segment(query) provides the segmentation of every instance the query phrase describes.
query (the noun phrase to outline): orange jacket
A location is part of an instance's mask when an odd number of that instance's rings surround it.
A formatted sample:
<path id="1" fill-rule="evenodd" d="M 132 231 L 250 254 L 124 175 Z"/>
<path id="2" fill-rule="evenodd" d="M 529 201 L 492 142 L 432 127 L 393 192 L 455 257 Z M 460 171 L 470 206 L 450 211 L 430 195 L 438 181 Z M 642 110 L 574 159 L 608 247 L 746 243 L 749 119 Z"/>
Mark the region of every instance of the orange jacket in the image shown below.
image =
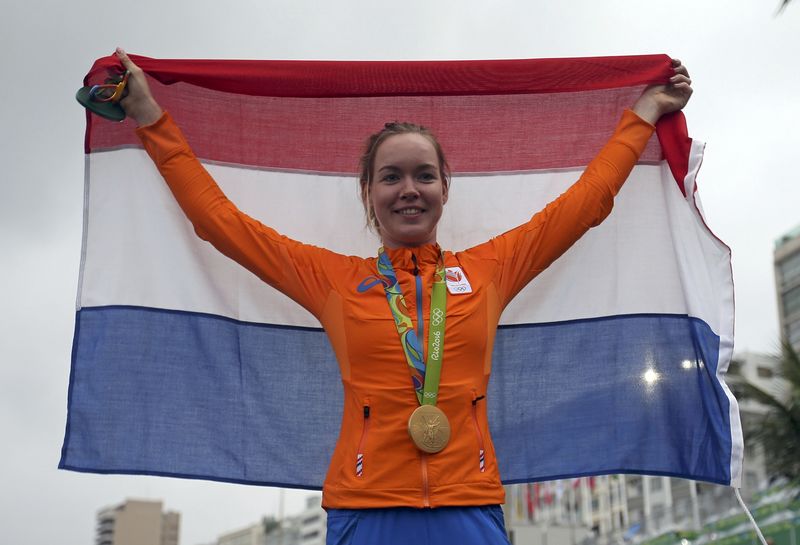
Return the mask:
<path id="1" fill-rule="evenodd" d="M 393 320 L 381 283 L 359 293 L 358 286 L 377 273 L 376 259 L 346 256 L 288 239 L 239 211 L 224 195 L 198 161 L 168 113 L 152 125 L 136 131 L 199 236 L 310 311 L 320 321 L 329 338 L 339 364 L 344 388 L 344 411 L 340 433 L 323 488 L 323 506 L 332 508 L 427 507 L 503 504 L 504 496 L 487 422 L 486 395 L 496 328 L 503 308 L 532 279 L 571 246 L 588 229 L 600 223 L 611 211 L 614 198 L 645 146 L 654 128 L 627 110 L 614 135 L 573 186 L 525 224 L 461 253 L 444 252 L 445 267 L 460 267 L 472 287 L 472 293 L 447 296 L 447 320 L 438 406 L 447 414 L 451 427 L 451 441 L 443 451 L 430 455 L 419 452 L 407 434 L 407 418 L 418 405 Z M 415 258 L 425 294 L 422 300 L 426 335 L 428 330 L 430 294 L 439 246 L 388 250 L 412 317 L 416 322 Z M 356 468 L 358 453 L 363 454 L 361 475 Z M 485 469 L 481 471 L 480 452 L 485 454 Z"/>

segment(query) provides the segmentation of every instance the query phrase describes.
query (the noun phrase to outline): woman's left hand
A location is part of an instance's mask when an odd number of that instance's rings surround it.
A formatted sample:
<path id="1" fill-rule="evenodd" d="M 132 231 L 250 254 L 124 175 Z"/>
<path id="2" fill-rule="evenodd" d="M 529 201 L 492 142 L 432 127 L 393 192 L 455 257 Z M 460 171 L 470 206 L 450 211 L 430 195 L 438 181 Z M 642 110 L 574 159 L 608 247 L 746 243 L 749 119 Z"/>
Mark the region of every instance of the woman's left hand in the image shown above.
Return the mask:
<path id="1" fill-rule="evenodd" d="M 648 122 L 655 124 L 661 116 L 682 109 L 687 103 L 692 93 L 691 80 L 685 66 L 677 59 L 672 59 L 672 65 L 674 73 L 667 84 L 655 85 L 647 87 L 632 108 L 635 113 Z"/>

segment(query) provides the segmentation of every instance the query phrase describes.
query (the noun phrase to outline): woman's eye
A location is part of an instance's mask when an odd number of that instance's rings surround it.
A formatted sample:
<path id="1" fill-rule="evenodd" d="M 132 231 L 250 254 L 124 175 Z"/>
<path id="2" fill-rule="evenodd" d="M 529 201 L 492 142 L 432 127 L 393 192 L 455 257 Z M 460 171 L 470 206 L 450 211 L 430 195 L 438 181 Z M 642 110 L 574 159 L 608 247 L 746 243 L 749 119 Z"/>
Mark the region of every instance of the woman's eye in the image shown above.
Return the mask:
<path id="1" fill-rule="evenodd" d="M 386 174 L 381 180 L 381 181 L 386 182 L 396 182 L 399 178 L 399 176 L 395 174 Z"/>
<path id="2" fill-rule="evenodd" d="M 421 173 L 419 177 L 422 181 L 426 181 L 428 182 L 433 181 L 437 178 L 436 177 L 433 173 Z"/>

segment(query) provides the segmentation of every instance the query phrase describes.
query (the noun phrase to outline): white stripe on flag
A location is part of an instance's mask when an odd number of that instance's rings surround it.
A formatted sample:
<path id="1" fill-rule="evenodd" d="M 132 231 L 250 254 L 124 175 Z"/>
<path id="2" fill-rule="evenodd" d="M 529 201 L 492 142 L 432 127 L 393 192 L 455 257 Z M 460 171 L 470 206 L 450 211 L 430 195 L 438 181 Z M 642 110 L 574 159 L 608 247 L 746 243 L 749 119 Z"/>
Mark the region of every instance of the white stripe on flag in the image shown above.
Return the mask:
<path id="1" fill-rule="evenodd" d="M 615 210 L 603 224 L 594 229 L 519 294 L 504 312 L 501 324 L 541 323 L 636 313 L 687 314 L 702 319 L 719 335 L 724 317 L 719 314 L 719 297 L 728 288 L 714 283 L 718 275 L 708 275 L 708 268 L 727 267 L 727 249 L 709 233 L 695 209 L 683 198 L 665 165 L 638 165 L 615 202 Z M 89 225 L 102 225 L 103 229 L 90 229 L 79 307 L 130 305 L 207 313 L 252 322 L 315 327 L 319 325 L 310 314 L 198 239 L 142 150 L 126 149 L 90 155 Z M 293 238 L 345 253 L 367 256 L 374 254 L 379 242 L 365 227 L 354 178 L 269 171 L 216 165 L 207 166 L 231 199 L 248 213 Z M 444 248 L 466 248 L 523 222 L 562 192 L 580 175 L 580 169 L 454 178 L 439 238 Z M 314 222 L 297 222 L 297 216 L 313 218 Z"/>

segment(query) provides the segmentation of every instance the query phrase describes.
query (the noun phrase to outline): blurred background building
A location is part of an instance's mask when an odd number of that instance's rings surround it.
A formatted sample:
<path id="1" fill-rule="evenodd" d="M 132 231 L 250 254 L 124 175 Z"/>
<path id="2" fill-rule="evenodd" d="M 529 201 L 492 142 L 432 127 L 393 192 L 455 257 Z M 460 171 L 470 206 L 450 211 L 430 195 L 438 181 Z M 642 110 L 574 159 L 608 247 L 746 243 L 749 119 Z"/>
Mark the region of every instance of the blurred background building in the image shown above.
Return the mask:
<path id="1" fill-rule="evenodd" d="M 97 514 L 97 521 L 95 545 L 178 545 L 179 541 L 180 519 L 180 513 L 172 511 L 162 512 L 162 501 L 129 500 L 118 505 L 101 509 Z"/>
<path id="2" fill-rule="evenodd" d="M 296 517 L 299 522 L 300 534 L 300 545 L 325 545 L 326 539 L 326 513 L 321 506 L 321 495 L 314 495 L 306 499 L 306 509 Z"/>
<path id="3" fill-rule="evenodd" d="M 220 536 L 208 545 L 325 545 L 326 535 L 326 514 L 321 505 L 321 497 L 318 493 L 307 497 L 305 509 L 297 515 L 286 517 L 281 515 L 277 518 L 266 516 L 254 524 L 228 532 Z"/>
<path id="4" fill-rule="evenodd" d="M 793 347 L 796 351 L 800 351 L 800 225 L 775 241 L 774 262 L 780 328 L 781 334 Z"/>

